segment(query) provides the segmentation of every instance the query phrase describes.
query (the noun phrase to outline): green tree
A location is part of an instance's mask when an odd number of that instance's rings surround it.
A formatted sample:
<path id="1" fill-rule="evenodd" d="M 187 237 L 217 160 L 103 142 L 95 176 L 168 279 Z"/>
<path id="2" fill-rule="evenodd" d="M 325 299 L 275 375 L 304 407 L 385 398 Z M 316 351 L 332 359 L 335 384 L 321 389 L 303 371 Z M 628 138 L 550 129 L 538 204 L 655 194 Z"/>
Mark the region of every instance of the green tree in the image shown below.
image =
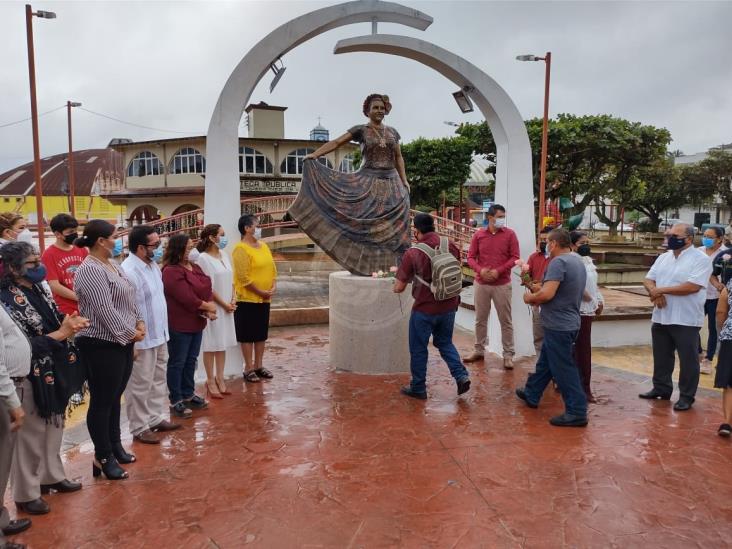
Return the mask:
<path id="1" fill-rule="evenodd" d="M 703 197 L 711 197 L 716 193 L 729 209 L 732 209 L 732 152 L 728 149 L 711 149 L 707 157 L 697 164 L 685 165 L 682 174 L 688 186 L 692 189 L 695 196 Z"/>
<path id="2" fill-rule="evenodd" d="M 473 145 L 470 140 L 462 137 L 431 139 L 420 138 L 401 146 L 408 180 L 411 186 L 410 196 L 413 209 L 437 209 L 441 206 L 444 192 L 448 204 L 457 203 L 460 187 L 466 180 L 470 172 L 470 166 L 472 161 Z"/>
<path id="3" fill-rule="evenodd" d="M 633 208 L 648 217 L 648 226 L 650 231 L 657 231 L 664 212 L 671 209 L 677 209 L 689 201 L 689 188 L 682 176 L 682 168 L 674 164 L 673 155 L 658 159 L 648 166 L 640 169 L 637 175 L 638 183 L 636 192 L 627 203 L 627 207 Z"/>

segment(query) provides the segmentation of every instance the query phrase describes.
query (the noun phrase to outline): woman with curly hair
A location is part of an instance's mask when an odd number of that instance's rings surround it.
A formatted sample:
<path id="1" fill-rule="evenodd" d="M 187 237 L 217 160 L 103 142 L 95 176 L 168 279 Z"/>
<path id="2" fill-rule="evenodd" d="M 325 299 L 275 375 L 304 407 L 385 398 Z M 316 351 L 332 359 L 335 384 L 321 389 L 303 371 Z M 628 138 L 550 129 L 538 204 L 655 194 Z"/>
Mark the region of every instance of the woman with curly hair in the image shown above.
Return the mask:
<path id="1" fill-rule="evenodd" d="M 376 271 L 387 270 L 400 262 L 401 256 L 410 246 L 409 223 L 409 186 L 399 143 L 400 135 L 396 130 L 383 124 L 383 119 L 393 108 L 387 95 L 371 94 L 364 100 L 362 112 L 369 120 L 367 124 L 356 125 L 336 139 L 328 142 L 307 157 L 304 164 L 301 191 L 288 212 L 299 224 L 300 228 L 334 260 L 354 274 L 367 276 Z M 359 171 L 349 174 L 332 170 L 319 162 L 313 161 L 351 141 L 360 142 L 363 161 Z"/>

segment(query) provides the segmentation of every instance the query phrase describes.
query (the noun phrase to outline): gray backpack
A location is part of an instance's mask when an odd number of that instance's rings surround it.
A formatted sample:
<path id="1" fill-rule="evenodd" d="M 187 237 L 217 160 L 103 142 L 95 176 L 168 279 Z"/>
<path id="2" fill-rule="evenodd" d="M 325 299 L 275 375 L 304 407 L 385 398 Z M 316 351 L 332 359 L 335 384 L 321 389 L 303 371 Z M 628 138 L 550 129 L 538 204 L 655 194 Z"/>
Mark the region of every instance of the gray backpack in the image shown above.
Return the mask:
<path id="1" fill-rule="evenodd" d="M 437 301 L 441 301 L 453 298 L 459 296 L 462 289 L 462 270 L 460 262 L 450 252 L 448 238 L 443 236 L 440 239 L 439 247 L 435 249 L 423 243 L 417 243 L 413 247 L 420 250 L 428 256 L 430 260 L 432 269 L 432 274 L 431 283 L 427 282 L 417 275 L 414 277 L 420 282 L 429 288 Z"/>

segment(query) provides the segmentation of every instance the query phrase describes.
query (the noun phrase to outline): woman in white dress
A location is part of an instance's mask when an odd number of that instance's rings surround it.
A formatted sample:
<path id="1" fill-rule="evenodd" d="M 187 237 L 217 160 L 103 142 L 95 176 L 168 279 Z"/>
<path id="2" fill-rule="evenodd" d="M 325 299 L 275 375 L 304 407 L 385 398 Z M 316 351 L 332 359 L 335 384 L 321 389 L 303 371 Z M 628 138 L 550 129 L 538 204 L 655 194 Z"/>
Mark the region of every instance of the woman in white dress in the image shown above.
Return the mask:
<path id="1" fill-rule="evenodd" d="M 224 228 L 217 224 L 208 224 L 202 230 L 197 248 L 200 254 L 196 264 L 211 278 L 213 289 L 213 297 L 217 307 L 217 319 L 209 322 L 204 330 L 202 342 L 203 360 L 207 377 L 207 391 L 211 398 L 219 398 L 232 393 L 226 389 L 224 378 L 224 370 L 226 358 L 226 349 L 237 345 L 233 313 L 236 308 L 231 262 L 223 251 L 227 244 Z"/>

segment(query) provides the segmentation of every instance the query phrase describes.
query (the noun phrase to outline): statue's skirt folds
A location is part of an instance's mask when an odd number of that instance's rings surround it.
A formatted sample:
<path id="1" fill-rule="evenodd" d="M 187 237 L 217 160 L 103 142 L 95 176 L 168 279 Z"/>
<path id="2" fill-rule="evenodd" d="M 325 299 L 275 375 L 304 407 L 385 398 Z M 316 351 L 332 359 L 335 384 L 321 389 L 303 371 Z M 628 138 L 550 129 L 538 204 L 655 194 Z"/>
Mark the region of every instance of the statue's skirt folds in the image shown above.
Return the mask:
<path id="1" fill-rule="evenodd" d="M 409 224 L 409 195 L 395 169 L 373 169 L 363 168 L 353 173 L 344 173 L 332 170 L 317 161 L 305 160 L 301 188 L 288 213 L 297 222 L 302 230 L 336 262 L 353 274 L 368 276 L 380 270 L 388 271 L 390 267 L 399 265 L 402 254 L 410 247 Z"/>

